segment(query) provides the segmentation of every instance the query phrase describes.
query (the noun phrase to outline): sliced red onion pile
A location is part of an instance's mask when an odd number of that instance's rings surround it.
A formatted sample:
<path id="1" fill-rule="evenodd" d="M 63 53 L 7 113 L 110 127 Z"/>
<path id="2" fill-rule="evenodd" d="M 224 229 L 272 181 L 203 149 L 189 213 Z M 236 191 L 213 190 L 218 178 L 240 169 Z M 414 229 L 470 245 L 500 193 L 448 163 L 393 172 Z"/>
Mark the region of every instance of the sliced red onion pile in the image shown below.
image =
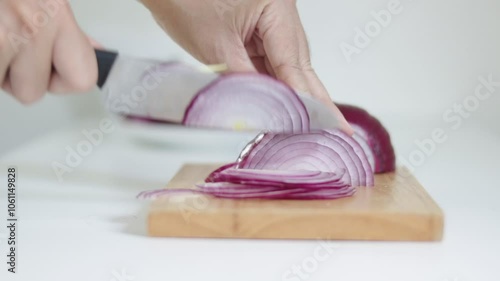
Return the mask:
<path id="1" fill-rule="evenodd" d="M 238 164 L 237 168 L 252 169 L 289 170 L 305 170 L 320 171 L 334 173 L 340 170 L 347 170 L 342 179 L 348 184 L 354 186 L 372 186 L 374 183 L 373 173 L 366 156 L 363 150 L 356 141 L 346 134 L 339 130 L 325 130 L 307 133 L 297 134 L 285 134 L 267 133 L 261 135 L 243 151 Z"/>
<path id="2" fill-rule="evenodd" d="M 244 149 L 237 162 L 225 165 L 217 169 L 206 178 L 204 183 L 198 184 L 194 189 L 165 189 L 157 191 L 148 191 L 140 194 L 139 198 L 153 198 L 185 192 L 192 193 L 207 194 L 222 198 L 245 199 L 255 198 L 266 199 L 334 199 L 353 195 L 357 186 L 372 186 L 374 182 L 374 176 L 367 158 L 362 149 L 356 141 L 344 133 L 338 130 L 331 130 L 297 134 L 262 133 Z"/>
<path id="3" fill-rule="evenodd" d="M 206 194 L 221 198 L 244 199 L 334 199 L 351 195 L 355 193 L 356 189 L 341 180 L 345 170 L 340 170 L 336 173 L 313 171 L 297 170 L 293 171 L 273 170 L 239 169 L 229 168 L 212 174 L 212 182 L 207 182 L 196 185 L 197 189 L 168 189 L 149 191 L 144 192 L 138 195 L 139 198 L 157 198 L 163 196 L 170 196 L 174 194 L 185 193 L 193 193 Z"/>
<path id="4" fill-rule="evenodd" d="M 364 151 L 375 173 L 381 173 L 393 171 L 396 169 L 396 163 L 395 154 L 388 131 L 384 127 L 379 120 L 372 116 L 365 110 L 355 106 L 349 105 L 337 104 L 338 108 L 355 131 L 353 138 L 357 141 Z"/>
<path id="5" fill-rule="evenodd" d="M 185 113 L 183 125 L 195 127 L 253 130 L 263 128 L 273 131 L 292 132 L 304 132 L 309 130 L 309 118 L 306 108 L 294 90 L 283 83 L 266 75 L 247 73 L 236 73 L 222 76 L 200 91 L 192 100 Z"/>

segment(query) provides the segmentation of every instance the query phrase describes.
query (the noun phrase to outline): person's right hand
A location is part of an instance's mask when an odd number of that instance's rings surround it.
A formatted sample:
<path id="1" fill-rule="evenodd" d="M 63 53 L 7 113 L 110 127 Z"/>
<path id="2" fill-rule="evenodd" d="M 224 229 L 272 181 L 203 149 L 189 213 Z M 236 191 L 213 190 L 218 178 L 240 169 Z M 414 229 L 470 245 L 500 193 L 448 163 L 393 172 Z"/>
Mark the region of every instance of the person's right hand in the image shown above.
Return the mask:
<path id="1" fill-rule="evenodd" d="M 77 25 L 67 0 L 0 0 L 0 84 L 2 88 L 24 104 L 33 103 L 42 97 L 47 91 L 55 93 L 78 92 L 86 91 L 94 87 L 97 80 L 97 64 L 94 50 L 88 38 Z"/>
<path id="2" fill-rule="evenodd" d="M 339 110 L 334 104 L 326 89 L 318 77 L 311 64 L 310 53 L 307 38 L 299 16 L 295 0 L 243 0 L 221 1 L 191 0 L 140 0 L 150 10 L 161 27 L 181 46 L 201 62 L 207 64 L 225 64 L 228 68 L 228 72 L 260 72 L 274 77 L 284 82 L 299 92 L 306 93 L 321 101 L 332 110 L 337 117 L 340 127 L 350 134 L 354 132 Z"/>

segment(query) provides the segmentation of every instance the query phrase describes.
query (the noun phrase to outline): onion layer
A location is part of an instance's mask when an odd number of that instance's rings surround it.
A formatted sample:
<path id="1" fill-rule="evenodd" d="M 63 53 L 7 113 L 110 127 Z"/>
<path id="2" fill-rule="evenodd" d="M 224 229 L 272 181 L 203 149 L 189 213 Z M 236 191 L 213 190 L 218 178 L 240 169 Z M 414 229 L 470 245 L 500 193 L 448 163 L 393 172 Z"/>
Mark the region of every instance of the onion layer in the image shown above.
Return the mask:
<path id="1" fill-rule="evenodd" d="M 186 126 L 252 130 L 265 128 L 272 131 L 287 132 L 303 132 L 309 130 L 309 118 L 306 108 L 295 92 L 283 83 L 265 75 L 257 74 L 240 73 L 225 75 L 220 77 L 199 92 L 191 102 L 186 111 L 183 122 Z"/>
<path id="2" fill-rule="evenodd" d="M 208 182 L 196 185 L 197 189 L 165 189 L 142 192 L 138 197 L 144 199 L 154 199 L 160 197 L 186 193 L 211 195 L 216 197 L 238 199 L 321 199 L 333 199 L 353 195 L 357 189 L 340 180 L 345 171 L 340 170 L 340 173 L 332 173 L 313 171 L 291 171 L 269 170 L 253 170 L 228 168 L 211 174 L 213 182 Z"/>
<path id="3" fill-rule="evenodd" d="M 396 167 L 395 154 L 389 134 L 380 121 L 361 108 L 349 105 L 337 104 L 338 108 L 355 131 L 354 138 L 365 152 L 372 167 L 375 173 L 382 173 L 392 171 L 394 171 Z"/>
<path id="4" fill-rule="evenodd" d="M 206 178 L 204 183 L 198 184 L 197 188 L 184 190 L 170 189 L 140 193 L 141 198 L 152 198 L 185 192 L 208 194 L 219 198 L 248 199 L 254 198 L 269 199 L 294 199 L 298 200 L 315 199 L 334 199 L 354 195 L 357 186 L 372 186 L 374 182 L 373 172 L 361 146 L 352 138 L 339 130 L 330 130 L 296 134 L 265 133 L 258 136 L 244 149 L 237 162 L 227 164 L 215 170 Z"/>
<path id="5" fill-rule="evenodd" d="M 307 170 L 337 173 L 342 170 L 346 170 L 341 179 L 347 184 L 354 186 L 372 186 L 374 183 L 373 173 L 365 154 L 361 147 L 357 145 L 356 141 L 339 130 L 330 130 L 328 131 L 318 131 L 300 134 L 285 134 L 267 133 L 252 144 L 250 148 L 245 150 L 243 155 L 241 155 L 237 167 L 245 169 L 291 170 Z"/>

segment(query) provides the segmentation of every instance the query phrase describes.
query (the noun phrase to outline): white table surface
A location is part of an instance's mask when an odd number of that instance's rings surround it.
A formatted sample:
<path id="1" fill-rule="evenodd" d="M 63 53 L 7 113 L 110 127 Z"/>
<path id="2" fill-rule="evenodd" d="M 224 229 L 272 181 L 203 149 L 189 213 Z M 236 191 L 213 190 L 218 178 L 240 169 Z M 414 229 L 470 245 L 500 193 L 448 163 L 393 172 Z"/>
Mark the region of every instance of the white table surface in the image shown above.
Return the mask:
<path id="1" fill-rule="evenodd" d="M 144 204 L 134 198 L 139 191 L 162 187 L 184 162 L 232 161 L 250 134 L 192 131 L 176 127 L 132 125 L 118 125 L 114 132 L 106 135 L 103 143 L 96 147 L 73 172 L 65 175 L 63 182 L 59 182 L 51 168 L 52 161 L 64 161 L 66 145 L 74 146 L 82 139 L 81 128 L 94 128 L 99 120 L 94 120 L 71 131 L 50 134 L 4 156 L 0 161 L 0 173 L 2 186 L 0 207 L 4 215 L 6 208 L 6 167 L 15 164 L 18 168 L 18 245 L 18 275 L 7 274 L 5 262 L 0 267 L 0 280 L 83 280 L 117 280 L 311 280 L 452 281 L 500 280 L 500 203 L 500 185 L 498 181 L 500 152 L 498 135 L 487 133 L 471 120 L 468 125 L 449 133 L 449 139 L 437 149 L 415 173 L 425 187 L 443 209 L 447 218 L 443 242 L 432 243 L 352 242 L 328 242 L 331 252 L 305 279 L 284 274 L 295 265 L 300 265 L 312 257 L 316 249 L 322 245 L 319 241 L 297 241 L 152 238 L 145 236 Z M 415 136 L 425 136 L 433 124 L 411 128 L 393 123 L 389 124 L 398 152 L 408 152 Z M 5 228 L 0 227 L 0 260 L 6 260 Z M 131 278 L 120 276 L 123 269 Z"/>

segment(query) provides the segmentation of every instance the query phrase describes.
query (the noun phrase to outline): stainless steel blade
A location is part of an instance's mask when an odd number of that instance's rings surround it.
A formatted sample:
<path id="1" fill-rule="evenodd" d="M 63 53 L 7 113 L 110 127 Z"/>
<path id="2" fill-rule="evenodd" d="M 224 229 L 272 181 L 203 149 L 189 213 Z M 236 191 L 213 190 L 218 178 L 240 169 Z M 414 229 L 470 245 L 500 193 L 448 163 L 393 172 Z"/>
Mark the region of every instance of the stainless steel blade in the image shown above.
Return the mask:
<path id="1" fill-rule="evenodd" d="M 311 130 L 340 128 L 340 124 L 338 119 L 336 115 L 325 105 L 321 102 L 315 99 L 310 96 L 305 94 L 299 93 L 299 97 L 304 104 L 308 112 L 310 120 L 310 126 Z"/>
<path id="2" fill-rule="evenodd" d="M 196 93 L 219 76 L 214 73 L 193 70 L 190 66 L 176 62 L 166 62 L 154 60 L 148 60 L 118 56 L 103 87 L 105 105 L 109 111 L 123 115 L 128 115 L 168 122 L 178 123 L 182 122 L 185 110 Z"/>

